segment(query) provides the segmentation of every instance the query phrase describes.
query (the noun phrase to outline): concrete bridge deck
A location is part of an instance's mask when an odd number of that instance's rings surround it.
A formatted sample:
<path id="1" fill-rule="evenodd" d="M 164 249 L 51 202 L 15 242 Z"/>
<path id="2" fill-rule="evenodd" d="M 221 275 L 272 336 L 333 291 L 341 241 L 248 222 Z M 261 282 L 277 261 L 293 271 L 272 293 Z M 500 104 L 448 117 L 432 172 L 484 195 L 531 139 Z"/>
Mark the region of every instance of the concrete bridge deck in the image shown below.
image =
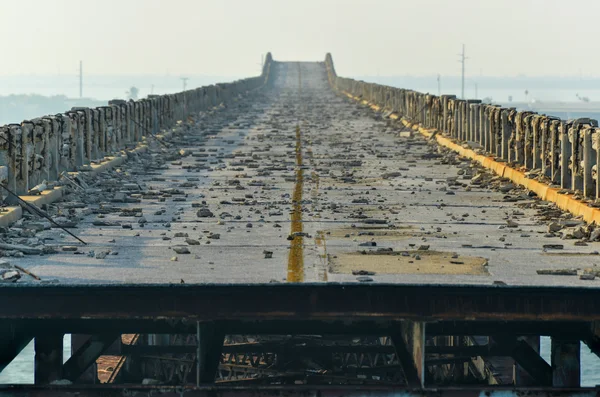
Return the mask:
<path id="1" fill-rule="evenodd" d="M 578 276 L 539 275 L 537 270 L 575 269 L 595 273 L 600 243 L 559 238 L 564 231 L 548 234 L 549 221 L 572 227 L 582 224 L 511 184 L 492 175 L 418 135 L 408 136 L 366 107 L 336 95 L 328 85 L 324 63 L 275 63 L 273 88 L 207 112 L 175 130 L 167 149 L 157 144 L 147 152 L 134 155 L 122 166 L 87 179 L 88 191 L 78 191 L 48 208 L 52 214 L 78 220 L 72 231 L 89 244 L 83 247 L 59 229 L 43 230 L 29 237 L 56 248 L 59 253 L 43 256 L 33 255 L 8 259 L 41 278 L 41 282 L 64 284 L 354 282 L 427 284 L 501 284 L 531 286 L 568 286 L 597 287 L 598 281 L 580 280 Z M 22 236 L 14 236 L 12 243 L 28 242 Z M 19 282 L 40 283 L 25 275 Z"/>
<path id="2" fill-rule="evenodd" d="M 100 172 L 71 174 L 70 194 L 42 209 L 88 244 L 81 244 L 43 219 L 28 215 L 3 232 L 2 250 L 8 258 L 2 278 L 0 320 L 0 371 L 35 337 L 35 387 L 0 387 L 1 392 L 34 395 L 38 392 L 113 393 L 243 393 L 271 393 L 267 385 L 289 385 L 293 394 L 314 393 L 297 385 L 344 385 L 339 395 L 350 395 L 355 385 L 365 394 L 374 383 L 378 395 L 397 395 L 392 385 L 407 386 L 400 393 L 420 395 L 453 393 L 455 389 L 427 389 L 439 385 L 462 385 L 457 394 L 492 393 L 481 387 L 518 385 L 507 394 L 571 395 L 580 384 L 580 342 L 600 352 L 597 267 L 599 246 L 597 229 L 442 146 L 374 108 L 331 89 L 332 64 L 329 54 L 325 63 L 267 61 L 262 76 L 225 86 L 202 89 L 156 100 L 141 118 L 125 112 L 126 124 L 137 123 L 136 117 L 156 129 L 169 120 L 184 119 L 145 149 L 127 152 L 127 161 Z M 80 385 L 96 378 L 98 357 L 105 357 L 104 374 L 113 371 L 109 382 L 142 383 L 142 387 Z M 385 98 L 385 90 L 334 77 L 354 94 Z M 464 111 L 452 118 L 431 100 L 427 120 L 470 120 Z M 95 131 L 100 141 L 107 141 L 118 122 L 104 117 Z M 539 356 L 540 335 L 552 336 L 551 365 Z M 63 334 L 72 334 L 73 356 L 62 362 Z M 16 166 L 7 179 L 24 190 L 22 174 Z M 418 109 L 421 94 L 411 93 L 413 100 L 405 109 Z M 203 387 L 218 381 L 236 387 L 209 389 Z M 468 122 L 453 129 L 466 137 Z M 399 116 L 413 120 L 420 112 L 405 112 Z M 67 385 L 39 386 L 66 380 L 77 384 Z M 77 125 L 90 120 L 82 110 Z M 157 116 L 162 106 L 168 109 L 165 119 Z M 22 277 L 13 282 L 15 267 Z M 193 101 L 195 112 L 185 119 Z M 186 384 L 185 390 L 166 387 Z M 272 394 L 288 393 L 285 386 Z M 576 162 L 581 151 L 572 150 Z"/>

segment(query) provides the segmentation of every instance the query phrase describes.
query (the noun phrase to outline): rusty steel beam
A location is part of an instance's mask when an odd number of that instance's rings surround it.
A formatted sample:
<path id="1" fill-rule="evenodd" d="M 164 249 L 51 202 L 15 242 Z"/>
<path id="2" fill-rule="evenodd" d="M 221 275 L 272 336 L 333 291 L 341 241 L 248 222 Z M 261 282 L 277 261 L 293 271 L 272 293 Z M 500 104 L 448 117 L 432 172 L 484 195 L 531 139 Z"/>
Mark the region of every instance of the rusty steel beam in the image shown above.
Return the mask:
<path id="1" fill-rule="evenodd" d="M 580 386 L 581 371 L 580 356 L 580 340 L 567 340 L 556 338 L 552 338 L 551 343 L 551 356 L 552 370 L 551 374 L 552 384 L 555 387 L 568 387 L 575 388 Z"/>
<path id="2" fill-rule="evenodd" d="M 63 359 L 63 334 L 47 333 L 43 335 L 36 336 L 34 342 L 34 349 L 35 353 L 34 360 L 34 380 L 35 384 L 47 384 L 57 380 L 62 379 Z"/>
<path id="3" fill-rule="evenodd" d="M 34 335 L 38 332 L 59 332 L 73 334 L 114 333 L 131 334 L 196 334 L 196 322 L 191 322 L 184 318 L 175 320 L 171 319 L 55 319 L 28 319 L 4 320 L 3 323 L 11 326 L 19 334 L 25 332 Z M 298 320 L 261 319 L 253 320 L 224 320 L 218 322 L 228 334 L 298 335 L 303 334 L 313 334 L 324 335 L 328 334 L 343 335 L 372 335 L 379 336 L 386 335 L 390 328 L 390 321 L 375 319 L 354 319 Z"/>
<path id="4" fill-rule="evenodd" d="M 41 330 L 48 332 L 70 334 L 117 333 L 128 334 L 196 334 L 196 323 L 184 319 L 120 319 L 116 321 L 109 319 L 55 319 L 6 320 L 2 322 L 7 329 L 8 336 L 1 339 L 5 340 L 9 335 L 20 335 L 24 333 L 34 335 Z M 218 322 L 228 334 L 296 335 L 303 334 L 331 335 L 388 335 L 392 326 L 392 321 L 377 318 L 361 319 L 348 318 L 343 320 L 335 319 L 303 320 L 262 319 L 248 320 L 223 320 Z M 591 322 L 549 321 L 491 321 L 438 321 L 427 324 L 427 337 L 461 335 L 492 335 L 501 330 L 504 334 L 516 336 L 527 335 L 536 336 L 540 335 L 555 336 L 584 340 L 590 338 Z"/>
<path id="5" fill-rule="evenodd" d="M 217 370 L 219 366 L 225 335 L 223 329 L 215 323 L 210 322 L 208 323 L 199 323 L 197 330 L 197 350 L 196 359 L 197 357 L 196 367 L 197 385 L 208 383 L 214 383 Z"/>
<path id="6" fill-rule="evenodd" d="M 516 362 L 514 370 L 514 381 L 515 385 L 520 386 L 537 386 L 536 379 L 527 372 L 526 369 L 517 363 Z M 519 336 L 518 340 L 524 341 L 526 343 L 538 354 L 540 353 L 540 336 Z"/>
<path id="7" fill-rule="evenodd" d="M 597 356 L 600 357 L 600 321 L 595 321 L 590 324 L 589 332 L 585 336 L 578 338 L 587 345 L 592 352 Z"/>
<path id="8" fill-rule="evenodd" d="M 396 397 L 400 396 L 413 397 L 454 397 L 458 396 L 491 397 L 592 397 L 597 396 L 597 390 L 590 388 L 574 389 L 532 388 L 528 389 L 514 388 L 495 388 L 475 387 L 453 388 L 433 388 L 417 389 L 383 386 L 359 386 L 355 385 L 341 386 L 299 386 L 223 387 L 217 386 L 211 387 L 153 386 L 112 385 L 76 386 L 47 386 L 16 385 L 12 386 L 0 386 L 0 394 L 9 394 L 15 397 L 120 397 L 126 395 L 134 395 L 138 397 L 282 397 L 308 397 L 318 395 L 322 397 Z"/>
<path id="9" fill-rule="evenodd" d="M 518 365 L 529 374 L 535 384 L 542 387 L 552 386 L 552 377 L 553 369 L 526 340 L 503 336 L 494 336 L 494 341 L 498 343 L 500 349 L 507 351 L 508 355 L 512 356 Z"/>
<path id="10" fill-rule="evenodd" d="M 424 363 L 425 349 L 425 323 L 417 323 L 410 321 L 405 321 L 395 324 L 394 330 L 391 334 L 392 341 L 404 373 L 408 387 L 423 387 L 425 383 L 425 376 L 426 368 Z"/>
<path id="11" fill-rule="evenodd" d="M 2 372 L 23 349 L 32 341 L 33 337 L 32 330 L 22 326 L 21 324 L 16 324 L 6 321 L 1 323 L 0 328 L 0 372 Z"/>
<path id="12" fill-rule="evenodd" d="M 73 382 L 77 381 L 80 376 L 120 337 L 120 334 L 102 334 L 100 335 L 94 335 L 87 340 L 64 364 L 63 369 L 63 378 Z"/>
<path id="13" fill-rule="evenodd" d="M 522 320 L 589 321 L 600 319 L 600 305 L 596 304 L 600 288 L 548 287 L 513 287 L 504 285 L 472 286 L 396 284 L 370 284 L 344 283 L 304 284 L 204 285 L 181 284 L 173 285 L 35 285 L 3 285 L 0 289 L 0 299 L 19 301 L 19 305 L 3 305 L 0 309 L 0 318 L 9 319 L 63 318 L 120 319 L 183 318 L 201 321 L 248 319 L 281 319 L 290 320 L 368 318 L 389 319 L 408 319 L 422 321 L 453 320 Z"/>

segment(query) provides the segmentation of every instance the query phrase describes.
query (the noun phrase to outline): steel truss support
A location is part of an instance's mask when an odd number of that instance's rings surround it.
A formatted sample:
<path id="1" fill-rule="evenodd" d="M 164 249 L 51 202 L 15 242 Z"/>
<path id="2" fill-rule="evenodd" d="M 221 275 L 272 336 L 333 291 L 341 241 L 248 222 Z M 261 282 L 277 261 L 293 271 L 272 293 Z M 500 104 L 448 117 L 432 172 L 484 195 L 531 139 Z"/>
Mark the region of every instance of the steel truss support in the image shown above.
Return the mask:
<path id="1" fill-rule="evenodd" d="M 48 384 L 54 381 L 62 378 L 63 360 L 63 339 L 64 335 L 59 333 L 48 333 L 35 337 L 34 346 L 35 353 L 34 364 L 34 380 L 35 384 Z"/>
<path id="2" fill-rule="evenodd" d="M 72 355 L 63 366 L 63 378 L 71 381 L 76 382 L 81 375 L 116 341 L 120 338 L 120 334 L 102 334 L 98 335 L 93 335 L 76 351 Z"/>
<path id="3" fill-rule="evenodd" d="M 539 354 L 539 348 L 537 351 L 525 340 L 512 337 L 502 336 L 494 336 L 494 340 L 499 344 L 501 349 L 505 349 L 508 354 L 513 357 L 518 365 L 531 376 L 532 380 L 536 385 L 543 386 L 552 386 L 552 368 Z"/>
<path id="4" fill-rule="evenodd" d="M 223 346 L 224 342 L 225 334 L 221 327 L 212 322 L 201 323 L 199 322 L 197 326 L 197 373 L 197 384 L 214 383 L 221 356 Z"/>
<path id="5" fill-rule="evenodd" d="M 571 387 L 573 388 L 580 387 L 580 340 L 567 340 L 556 338 L 552 338 L 551 345 L 552 379 L 552 385 L 555 387 Z"/>
<path id="6" fill-rule="evenodd" d="M 529 374 L 529 373 L 523 366 L 518 363 L 515 363 L 514 382 L 516 386 L 538 386 L 535 378 Z M 517 338 L 519 342 L 520 340 L 528 344 L 535 352 L 535 353 L 539 354 L 540 350 L 540 336 L 522 336 Z"/>
<path id="7" fill-rule="evenodd" d="M 2 372 L 23 349 L 30 343 L 33 338 L 31 330 L 26 327 L 14 323 L 10 321 L 2 321 L 0 324 L 0 372 Z"/>
<path id="8" fill-rule="evenodd" d="M 395 324 L 394 329 L 391 335 L 392 341 L 396 349 L 396 353 L 401 364 L 405 375 L 406 381 L 409 387 L 423 387 L 425 382 L 425 374 L 426 370 L 425 361 L 425 323 L 406 320 Z"/>

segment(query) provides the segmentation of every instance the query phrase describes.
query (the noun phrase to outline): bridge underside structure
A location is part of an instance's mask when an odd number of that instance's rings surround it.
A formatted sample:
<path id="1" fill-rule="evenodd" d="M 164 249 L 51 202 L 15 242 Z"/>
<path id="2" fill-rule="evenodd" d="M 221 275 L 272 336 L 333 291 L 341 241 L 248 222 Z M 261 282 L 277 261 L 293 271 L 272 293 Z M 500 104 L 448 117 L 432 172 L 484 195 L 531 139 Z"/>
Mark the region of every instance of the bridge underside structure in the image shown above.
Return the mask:
<path id="1" fill-rule="evenodd" d="M 593 278 L 594 242 L 573 245 L 548 232 L 548 223 L 560 219 L 573 228 L 584 224 L 507 180 L 498 178 L 429 138 L 414 133 L 417 117 L 375 102 L 379 94 L 366 98 L 350 80 L 337 78 L 330 55 L 325 62 L 276 62 L 269 59 L 262 76 L 247 90 L 193 112 L 187 120 L 164 128 L 162 141 L 128 160 L 117 173 L 87 177 L 86 184 L 120 198 L 81 206 L 77 190 L 45 208 L 78 211 L 77 233 L 88 245 L 66 244 L 60 230 L 47 228 L 37 236 L 58 253 L 10 259 L 39 280 L 0 285 L 0 369 L 5 369 L 33 339 L 34 343 L 35 385 L 0 385 L 0 394 L 19 396 L 171 396 L 235 396 L 311 395 L 332 396 L 597 395 L 597 389 L 581 387 L 580 344 L 585 343 L 595 354 L 600 351 L 600 291 Z M 550 363 L 540 356 L 540 335 L 552 338 Z M 63 335 L 72 334 L 72 355 L 63 358 Z"/>

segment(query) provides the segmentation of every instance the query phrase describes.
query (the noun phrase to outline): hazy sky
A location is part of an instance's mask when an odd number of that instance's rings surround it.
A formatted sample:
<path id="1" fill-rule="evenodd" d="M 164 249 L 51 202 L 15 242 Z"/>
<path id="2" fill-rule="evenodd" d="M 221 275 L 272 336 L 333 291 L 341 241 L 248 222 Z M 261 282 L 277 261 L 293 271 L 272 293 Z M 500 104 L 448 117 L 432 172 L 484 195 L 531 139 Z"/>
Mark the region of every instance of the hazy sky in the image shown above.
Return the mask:
<path id="1" fill-rule="evenodd" d="M 200 74 L 226 76 L 244 76 L 258 74 L 261 54 L 271 50 L 276 60 L 322 60 L 326 52 L 332 52 L 338 73 L 345 76 L 409 74 L 460 75 L 458 56 L 463 42 L 467 47 L 467 74 L 504 75 L 599 75 L 600 0 L 213 0 L 0 0 L 0 30 L 2 58 L 0 75 L 23 74 L 76 74 L 79 60 L 83 59 L 86 74 Z"/>

